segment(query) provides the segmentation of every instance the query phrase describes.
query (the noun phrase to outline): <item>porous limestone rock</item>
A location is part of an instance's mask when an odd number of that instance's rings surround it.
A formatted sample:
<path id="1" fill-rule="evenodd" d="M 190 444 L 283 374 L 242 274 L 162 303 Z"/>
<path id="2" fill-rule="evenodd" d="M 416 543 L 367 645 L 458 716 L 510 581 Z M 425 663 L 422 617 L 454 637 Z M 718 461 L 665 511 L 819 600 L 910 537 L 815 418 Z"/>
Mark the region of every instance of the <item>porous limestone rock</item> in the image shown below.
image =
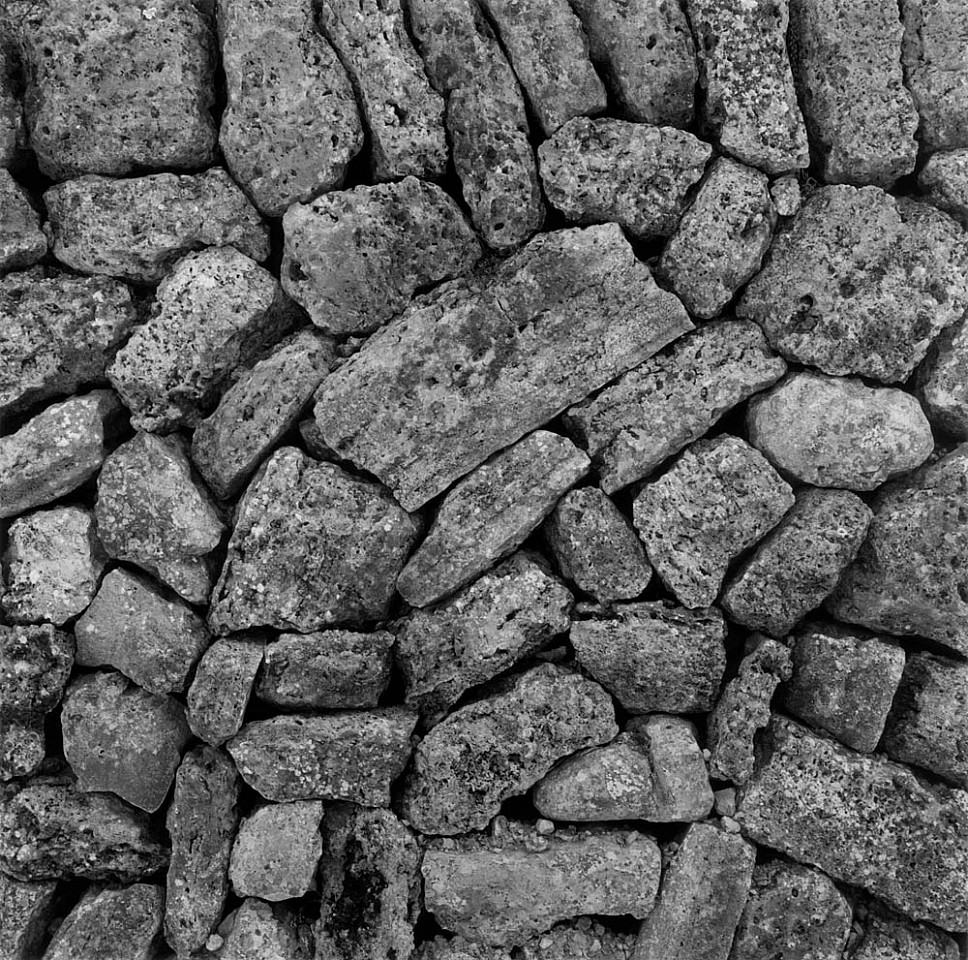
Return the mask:
<path id="1" fill-rule="evenodd" d="M 6 169 L 0 168 L 0 264 L 0 272 L 28 268 L 47 254 L 48 239 L 41 229 L 41 215 L 34 208 L 27 193 Z"/>
<path id="2" fill-rule="evenodd" d="M 256 675 L 263 661 L 263 644 L 260 638 L 243 635 L 217 640 L 206 650 L 198 664 L 187 698 L 187 719 L 193 734 L 216 748 L 239 732 L 256 680 Z"/>
<path id="3" fill-rule="evenodd" d="M 958 440 L 968 440 L 968 320 L 963 319 L 941 332 L 932 344 L 924 361 L 918 369 L 916 376 L 916 391 L 927 415 L 935 427 Z"/>

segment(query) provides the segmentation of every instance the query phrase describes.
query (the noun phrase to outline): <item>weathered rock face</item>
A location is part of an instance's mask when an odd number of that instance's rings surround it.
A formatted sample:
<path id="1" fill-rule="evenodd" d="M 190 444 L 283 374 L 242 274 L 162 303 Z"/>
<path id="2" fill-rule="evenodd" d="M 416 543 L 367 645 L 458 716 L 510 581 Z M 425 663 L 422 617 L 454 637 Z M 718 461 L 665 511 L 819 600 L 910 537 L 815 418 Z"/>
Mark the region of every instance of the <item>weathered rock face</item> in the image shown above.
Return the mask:
<path id="1" fill-rule="evenodd" d="M 960 441 L 968 439 L 968 377 L 965 372 L 968 367 L 968 321 L 963 320 L 942 331 L 932 344 L 924 361 L 917 371 L 917 393 L 928 417 L 936 427 Z"/>
<path id="2" fill-rule="evenodd" d="M 232 912 L 218 928 L 218 934 L 221 944 L 214 956 L 223 960 L 261 960 L 268 957 L 283 960 L 311 960 L 313 953 L 313 942 L 310 926 L 301 916 L 288 907 L 268 903 L 250 897 L 236 910 Z"/>
<path id="3" fill-rule="evenodd" d="M 22 106 L 19 95 L 19 83 L 17 83 L 14 52 L 4 43 L 0 48 L 0 166 L 9 167 L 19 161 L 26 145 L 26 134 Z"/>
<path id="4" fill-rule="evenodd" d="M 940 152 L 930 156 L 918 176 L 918 186 L 923 191 L 925 199 L 953 216 L 964 224 L 968 219 L 968 149 L 961 148 L 955 150 Z"/>
<path id="5" fill-rule="evenodd" d="M 254 636 L 218 639 L 206 650 L 199 663 L 187 697 L 187 719 L 193 734 L 216 748 L 239 732 L 263 657 L 263 643 Z"/>
<path id="6" fill-rule="evenodd" d="M 41 228 L 41 216 L 33 207 L 27 193 L 5 169 L 0 169 L 0 203 L 4 212 L 0 225 L 0 271 L 15 270 L 29 267 L 47 254 L 47 239 Z"/>
<path id="7" fill-rule="evenodd" d="M 692 326 L 677 298 L 658 289 L 645 266 L 637 261 L 617 224 L 580 229 L 559 231 L 537 238 L 513 256 L 471 280 L 445 285 L 367 341 L 361 350 L 324 381 L 316 399 L 315 415 L 330 448 L 384 480 L 407 509 L 416 509 L 490 456 L 648 357 Z"/>
<path id="8" fill-rule="evenodd" d="M 0 935 L 3 939 L 0 956 L 7 960 L 28 960 L 40 956 L 48 925 L 53 921 L 56 910 L 56 883 L 49 881 L 32 883 L 15 880 L 4 874 L 0 874 Z"/>
<path id="9" fill-rule="evenodd" d="M 870 913 L 864 931 L 862 940 L 854 956 L 856 960 L 921 960 L 956 960 L 961 954 L 955 941 L 933 928 L 909 921 L 880 907 Z"/>
<path id="10" fill-rule="evenodd" d="M 788 218 L 794 216 L 798 211 L 802 202 L 800 183 L 795 175 L 790 174 L 773 180 L 770 186 L 770 195 L 777 213 L 781 217 Z"/>
<path id="11" fill-rule="evenodd" d="M 631 960 L 636 940 L 634 933 L 617 931 L 590 917 L 582 917 L 573 921 L 561 923 L 545 934 L 536 936 L 524 944 L 521 949 L 521 960 L 547 960 L 552 957 L 570 960 Z M 482 960 L 490 960 L 483 953 Z"/>

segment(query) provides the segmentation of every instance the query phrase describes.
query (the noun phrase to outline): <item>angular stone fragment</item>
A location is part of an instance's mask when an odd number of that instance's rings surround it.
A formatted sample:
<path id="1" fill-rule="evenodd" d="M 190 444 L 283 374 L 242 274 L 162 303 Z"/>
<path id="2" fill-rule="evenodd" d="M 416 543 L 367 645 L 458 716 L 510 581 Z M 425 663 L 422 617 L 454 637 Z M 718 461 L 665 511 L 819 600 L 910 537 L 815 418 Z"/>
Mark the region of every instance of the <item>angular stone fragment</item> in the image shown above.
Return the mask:
<path id="1" fill-rule="evenodd" d="M 47 407 L 14 433 L 0 438 L 0 518 L 13 516 L 72 492 L 97 472 L 108 452 L 108 444 L 116 431 L 122 416 L 122 406 L 111 390 L 96 390 Z"/>
<path id="2" fill-rule="evenodd" d="M 47 239 L 41 228 L 41 216 L 33 207 L 26 192 L 13 178 L 7 170 L 0 168 L 0 237 L 0 272 L 26 268 L 40 260 L 47 252 Z"/>
<path id="3" fill-rule="evenodd" d="M 793 674 L 782 696 L 783 707 L 795 716 L 828 733 L 847 746 L 859 751 L 871 752 L 878 746 L 905 664 L 904 650 L 899 646 L 883 642 L 874 636 L 837 625 L 813 622 L 800 630 L 792 645 Z"/>
<path id="4" fill-rule="evenodd" d="M 44 722 L 42 717 L 30 716 L 22 717 L 18 716 L 0 723 L 0 782 L 27 776 L 37 771 L 45 759 L 46 745 Z"/>
<path id="5" fill-rule="evenodd" d="M 968 149 L 962 148 L 934 154 L 930 156 L 918 175 L 918 185 L 925 199 L 945 211 L 964 224 L 968 221 Z"/>
<path id="6" fill-rule="evenodd" d="M 285 291 L 305 308 L 315 325 L 334 335 L 369 333 L 401 312 L 408 305 L 415 291 L 468 271 L 481 256 L 481 246 L 460 208 L 441 188 L 410 176 L 399 182 L 366 186 L 324 194 L 309 204 L 293 204 L 282 219 L 286 245 L 280 273 Z"/>
<path id="7" fill-rule="evenodd" d="M 778 215 L 786 218 L 794 216 L 799 210 L 802 200 L 799 179 L 794 175 L 787 175 L 774 180 L 770 186 L 770 194 Z"/>
<path id="8" fill-rule="evenodd" d="M 661 602 L 617 604 L 607 613 L 602 612 L 573 623 L 570 636 L 579 663 L 614 695 L 625 709 L 633 714 L 663 711 L 673 713 L 696 713 L 709 711 L 715 701 L 725 668 L 725 622 L 716 608 L 695 611 L 671 606 Z"/>
<path id="9" fill-rule="evenodd" d="M 920 636 L 934 640 L 962 654 L 968 654 L 968 597 L 963 562 L 968 546 L 965 500 L 968 489 L 968 446 L 962 445 L 936 462 L 922 468 L 905 481 L 897 481 L 878 495 L 867 537 L 827 604 L 827 608 L 837 619 L 893 634 Z"/>
<path id="10" fill-rule="evenodd" d="M 612 703 L 604 690 L 597 684 L 552 664 L 544 664 L 500 683 L 490 697 L 460 708 L 431 730 L 418 745 L 404 788 L 402 807 L 404 818 L 417 829 L 427 833 L 451 835 L 485 827 L 507 797 L 523 793 L 544 776 L 558 760 L 582 748 L 606 742 L 618 734 Z"/>
<path id="11" fill-rule="evenodd" d="M 861 942 L 852 960 L 957 960 L 962 954 L 954 940 L 931 927 L 911 922 L 907 919 L 879 908 L 869 914 Z"/>
<path id="12" fill-rule="evenodd" d="M 363 132 L 350 81 L 334 50 L 316 28 L 312 6 L 302 0 L 286 0 L 269 4 L 253 0 L 221 0 L 216 5 L 227 101 L 218 140 L 229 170 L 267 216 L 280 216 L 295 201 L 305 201 L 322 192 L 341 186 L 348 163 L 362 149 Z"/>
<path id="13" fill-rule="evenodd" d="M 213 593 L 209 621 L 217 632 L 224 633 L 264 625 L 305 632 L 340 622 L 379 619 L 387 614 L 397 575 L 416 538 L 419 527 L 378 484 L 355 477 L 336 465 L 315 462 L 294 447 L 285 447 L 275 453 L 254 478 L 241 501 L 221 577 Z"/>
<path id="14" fill-rule="evenodd" d="M 936 427 L 960 441 L 968 439 L 968 320 L 963 319 L 942 331 L 932 344 L 924 361 L 918 369 L 916 377 L 916 387 L 919 398 L 929 418 Z"/>
<path id="15" fill-rule="evenodd" d="M 167 826 L 172 845 L 171 862 L 167 874 L 167 897 L 164 930 L 166 942 L 181 955 L 188 955 L 202 947 L 221 919 L 229 892 L 228 870 L 233 839 L 239 822 L 238 802 L 241 783 L 232 762 L 222 753 L 207 746 L 198 746 L 185 756 L 176 775 L 173 799 L 167 813 Z"/>
<path id="16" fill-rule="evenodd" d="M 299 914 L 289 908 L 267 903 L 254 898 L 245 899 L 239 908 L 231 913 L 219 927 L 219 940 L 223 943 L 214 955 L 221 960 L 263 960 L 268 957 L 274 960 L 311 960 L 313 953 L 313 942 L 310 926 Z"/>
<path id="17" fill-rule="evenodd" d="M 187 719 L 192 732 L 207 743 L 217 747 L 236 734 L 241 728 L 246 710 L 263 657 L 263 644 L 259 639 L 238 637 L 217 640 L 206 650 L 199 663 L 187 697 Z"/>
<path id="18" fill-rule="evenodd" d="M 638 238 L 666 237 L 673 233 L 685 208 L 690 188 L 699 181 L 713 152 L 711 147 L 685 131 L 606 118 L 592 119 L 578 117 L 568 122 L 540 146 L 538 151 L 543 187 L 550 204 L 572 222 L 583 224 L 617 222 L 632 236 Z"/>
<path id="19" fill-rule="evenodd" d="M 522 960 L 600 960 L 631 960 L 634 951 L 636 936 L 632 933 L 613 929 L 590 917 L 585 917 L 559 924 L 545 934 L 536 936 L 522 946 L 520 956 Z"/>
<path id="20" fill-rule="evenodd" d="M 714 602 L 730 563 L 773 528 L 795 501 L 792 491 L 761 454 L 736 437 L 723 435 L 710 440 L 702 440 L 692 444 L 662 477 L 645 485 L 633 502 L 634 523 L 646 547 L 650 561 L 664 583 L 682 603 L 695 609 Z"/>
<path id="21" fill-rule="evenodd" d="M 652 354 L 692 326 L 676 297 L 658 289 L 647 268 L 637 260 L 617 224 L 543 234 L 511 257 L 467 280 L 448 283 L 369 339 L 362 349 L 322 383 L 314 410 L 326 443 L 337 453 L 382 478 L 408 510 L 419 507 L 477 465 Z"/>
<path id="22" fill-rule="evenodd" d="M 660 858 L 656 843 L 647 835 L 633 831 L 616 833 L 599 830 L 541 838 L 512 839 L 505 847 L 489 848 L 487 841 L 472 836 L 458 842 L 457 849 L 448 849 L 437 840 L 424 854 L 423 866 L 425 907 L 444 928 L 481 943 L 507 946 L 520 945 L 533 935 L 550 929 L 557 921 L 584 914 L 646 916 L 653 907 L 659 882 Z"/>
<path id="23" fill-rule="evenodd" d="M 470 941 L 460 936 L 450 937 L 439 936 L 434 939 L 423 942 L 412 956 L 414 960 L 509 960 L 511 952 L 501 947 L 492 947 Z M 529 960 L 533 955 L 529 954 Z"/>
<path id="24" fill-rule="evenodd" d="M 0 166 L 6 168 L 11 166 L 20 159 L 26 145 L 26 134 L 21 101 L 20 100 L 13 51 L 6 49 L 6 44 L 0 44 Z"/>
<path id="25" fill-rule="evenodd" d="M 691 206 L 687 209 L 662 254 L 658 268 L 691 313 L 703 319 L 713 318 L 727 305 L 740 287 L 755 275 L 771 242 L 776 213 L 769 191 L 767 177 L 761 172 L 722 156 L 712 163 Z"/>
<path id="26" fill-rule="evenodd" d="M 141 283 L 156 283 L 168 273 L 173 263 L 191 251 L 206 246 L 232 245 L 254 260 L 263 261 L 269 254 L 268 229 L 250 202 L 222 168 L 213 168 L 196 175 L 157 174 L 119 180 L 91 175 L 54 186 L 46 191 L 43 198 L 47 207 L 53 254 L 63 263 L 82 272 L 115 276 Z"/>
<path id="27" fill-rule="evenodd" d="M 753 630 L 760 630 L 782 639 L 799 621 L 831 594 L 845 569 L 857 555 L 871 522 L 872 512 L 857 496 L 847 491 L 807 488 L 799 496 L 795 504 L 772 532 L 768 534 L 732 576 L 721 596 L 721 605 L 730 618 Z"/>
<path id="28" fill-rule="evenodd" d="M 390 681 L 393 635 L 385 631 L 361 633 L 344 630 L 330 630 L 307 634 L 282 634 L 265 648 L 265 658 L 256 693 L 259 699 L 284 709 L 301 710 L 320 710 L 359 707 L 375 707 Z"/>
<path id="29" fill-rule="evenodd" d="M 781 233 L 772 247 L 769 261 L 746 289 L 736 313 L 760 324 L 772 346 L 787 358 L 818 367 L 830 375 L 858 374 L 886 382 L 905 380 L 925 354 L 936 333 L 959 318 L 968 304 L 968 284 L 964 270 L 968 249 L 962 232 L 950 218 L 926 205 L 909 200 L 898 200 L 873 187 L 832 186 L 819 189 L 804 205 L 788 230 Z"/>
<path id="30" fill-rule="evenodd" d="M 277 802 L 305 799 L 349 800 L 364 806 L 388 806 L 390 785 L 403 770 L 411 754 L 410 736 L 416 724 L 417 716 L 402 706 L 370 711 L 348 711 L 314 715 L 279 716 L 246 724 L 238 735 L 228 742 L 227 747 L 246 783 L 268 800 Z"/>
<path id="31" fill-rule="evenodd" d="M 759 327 L 747 321 L 714 321 L 677 340 L 671 347 L 628 372 L 594 397 L 568 410 L 563 417 L 567 427 L 588 452 L 601 477 L 602 488 L 609 494 L 653 472 L 663 461 L 703 435 L 724 414 L 752 394 L 768 387 L 786 372 L 786 362 L 771 352 Z"/>
<path id="32" fill-rule="evenodd" d="M 322 0 L 317 9 L 320 28 L 332 44 L 349 75 L 369 134 L 371 173 L 375 181 L 387 181 L 409 176 L 438 179 L 444 175 L 447 164 L 447 146 L 443 123 L 444 103 L 440 95 L 433 90 L 406 29 L 404 12 L 399 0 Z"/>
<path id="33" fill-rule="evenodd" d="M 0 873 L 0 956 L 5 960 L 34 960 L 41 955 L 41 948 L 56 911 L 56 883 L 49 881 L 32 883 L 18 881 Z"/>
<path id="34" fill-rule="evenodd" d="M 516 550 L 550 513 L 561 496 L 588 471 L 588 457 L 564 437 L 540 429 L 492 457 L 456 484 L 444 497 L 426 537 L 400 573 L 396 588 L 412 606 L 423 607 L 467 584 L 497 560 Z"/>

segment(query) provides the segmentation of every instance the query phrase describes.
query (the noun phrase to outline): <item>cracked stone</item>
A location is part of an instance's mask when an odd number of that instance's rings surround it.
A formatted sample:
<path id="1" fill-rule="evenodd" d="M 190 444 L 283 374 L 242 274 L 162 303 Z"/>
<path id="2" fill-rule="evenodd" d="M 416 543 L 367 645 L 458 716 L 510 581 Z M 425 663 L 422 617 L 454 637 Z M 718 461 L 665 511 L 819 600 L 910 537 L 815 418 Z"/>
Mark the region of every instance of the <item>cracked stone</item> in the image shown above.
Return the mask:
<path id="1" fill-rule="evenodd" d="M 193 734 L 216 748 L 238 733 L 242 726 L 246 709 L 255 685 L 256 675 L 262 663 L 264 645 L 260 638 L 249 637 L 235 637 L 216 640 L 205 652 L 199 662 L 187 698 L 187 719 Z"/>
<path id="2" fill-rule="evenodd" d="M 25 269 L 47 255 L 47 238 L 41 229 L 41 216 L 34 208 L 27 193 L 13 178 L 7 170 L 0 168 L 0 266 L 0 271 Z"/>
<path id="3" fill-rule="evenodd" d="M 928 417 L 936 427 L 958 440 L 968 440 L 968 351 L 968 322 L 964 319 L 942 331 L 932 344 L 924 361 L 917 371 L 916 380 L 916 391 Z"/>

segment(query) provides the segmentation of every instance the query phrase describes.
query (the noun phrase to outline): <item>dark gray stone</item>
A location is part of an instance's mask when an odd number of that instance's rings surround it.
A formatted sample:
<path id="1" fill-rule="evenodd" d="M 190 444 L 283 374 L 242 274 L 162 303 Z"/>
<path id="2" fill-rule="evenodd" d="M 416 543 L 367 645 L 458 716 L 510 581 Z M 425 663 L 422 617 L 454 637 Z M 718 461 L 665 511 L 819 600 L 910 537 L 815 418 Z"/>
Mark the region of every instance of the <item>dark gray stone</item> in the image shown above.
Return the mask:
<path id="1" fill-rule="evenodd" d="M 933 928 L 916 923 L 878 907 L 871 911 L 864 926 L 862 942 L 853 956 L 853 960 L 957 960 L 962 954 L 954 940 Z"/>
<path id="2" fill-rule="evenodd" d="M 0 873 L 0 959 L 5 960 L 34 960 L 41 955 L 41 948 L 46 938 L 48 926 L 54 921 L 56 910 L 56 897 L 57 885 L 54 881 L 22 882 Z"/>
<path id="3" fill-rule="evenodd" d="M 918 184 L 924 199 L 948 213 L 963 224 L 968 223 L 968 149 L 960 148 L 934 154 L 930 156 L 918 175 Z"/>
<path id="4" fill-rule="evenodd" d="M 218 944 L 213 956 L 221 960 L 263 960 L 268 957 L 278 960 L 310 960 L 313 955 L 313 940 L 310 926 L 303 917 L 290 908 L 249 898 L 236 910 L 231 913 L 219 927 Z"/>
<path id="5" fill-rule="evenodd" d="M 254 687 L 257 673 L 262 663 L 264 644 L 260 638 L 242 636 L 217 640 L 207 649 L 199 662 L 187 698 L 187 719 L 193 734 L 216 748 L 236 734 L 241 728 L 248 703 Z"/>
<path id="6" fill-rule="evenodd" d="M 968 440 L 968 342 L 968 321 L 963 319 L 942 331 L 932 344 L 924 361 L 917 371 L 916 390 L 924 410 L 935 427 L 958 440 Z"/>
<path id="7" fill-rule="evenodd" d="M 0 271 L 25 269 L 38 261 L 47 254 L 48 239 L 41 229 L 41 215 L 34 208 L 26 191 L 13 178 L 7 170 L 0 168 L 0 256 Z"/>

